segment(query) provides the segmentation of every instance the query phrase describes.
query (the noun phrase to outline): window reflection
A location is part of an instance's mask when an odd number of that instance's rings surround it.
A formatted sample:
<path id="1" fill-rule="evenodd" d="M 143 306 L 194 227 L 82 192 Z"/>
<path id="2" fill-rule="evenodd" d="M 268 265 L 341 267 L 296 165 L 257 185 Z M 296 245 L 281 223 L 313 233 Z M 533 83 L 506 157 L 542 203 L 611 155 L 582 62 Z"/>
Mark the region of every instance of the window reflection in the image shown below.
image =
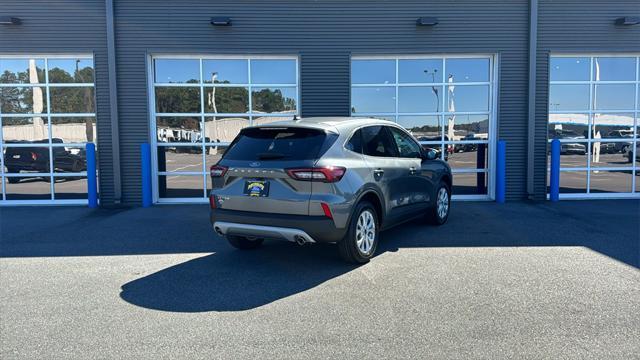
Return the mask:
<path id="1" fill-rule="evenodd" d="M 95 117 L 51 117 L 52 129 L 52 137 L 60 139 L 65 143 L 75 143 L 94 142 L 96 139 L 96 126 Z"/>
<path id="2" fill-rule="evenodd" d="M 455 144 L 449 144 L 452 148 L 447 160 L 450 166 L 454 169 L 470 169 L 475 170 L 486 169 L 488 166 L 489 153 L 487 144 L 479 143 L 457 143 Z"/>
<path id="3" fill-rule="evenodd" d="M 155 67 L 155 83 L 198 83 L 200 78 L 200 69 L 199 60 L 195 59 L 155 59 L 154 63 Z"/>
<path id="4" fill-rule="evenodd" d="M 94 87 L 52 87 L 49 89 L 51 102 L 50 111 L 52 113 L 91 113 L 95 112 Z"/>
<path id="5" fill-rule="evenodd" d="M 399 83 L 439 83 L 443 82 L 442 59 L 400 59 L 398 63 Z"/>
<path id="6" fill-rule="evenodd" d="M 203 147 L 202 143 L 196 143 L 192 146 L 186 146 L 178 145 L 169 147 L 167 146 L 162 146 L 158 147 L 158 171 L 175 172 L 203 172 L 203 154 L 202 156 Z"/>
<path id="7" fill-rule="evenodd" d="M 55 177 L 54 189 L 54 193 L 55 199 L 88 199 L 87 191 L 88 192 L 87 178 L 82 176 L 76 177 L 70 177 L 66 176 L 64 177 Z"/>
<path id="8" fill-rule="evenodd" d="M 589 85 L 585 84 L 573 85 L 559 85 L 555 84 L 550 86 L 549 95 L 549 111 L 564 111 L 573 110 L 580 111 L 589 109 Z"/>
<path id="9" fill-rule="evenodd" d="M 292 59 L 283 60 L 271 59 L 267 60 L 261 59 L 251 59 L 251 82 L 254 84 L 296 84 L 296 61 Z"/>
<path id="10" fill-rule="evenodd" d="M 411 113 L 430 112 L 439 112 L 441 107 L 442 86 L 435 86 L 419 87 L 413 86 L 411 87 L 400 87 L 398 90 L 398 111 L 401 112 Z"/>
<path id="11" fill-rule="evenodd" d="M 4 159 L 5 173 L 13 174 L 24 173 L 48 173 L 50 166 L 50 159 L 49 148 L 45 146 L 48 140 L 42 140 L 35 142 L 34 146 L 22 147 L 15 147 L 7 146 L 4 150 Z M 15 178 L 11 179 L 16 181 L 19 179 Z"/>
<path id="12" fill-rule="evenodd" d="M 453 130 L 453 136 L 449 136 L 451 140 L 488 140 L 489 122 L 488 115 L 453 114 L 448 116 L 446 125 L 448 135 Z"/>
<path id="13" fill-rule="evenodd" d="M 395 87 L 365 87 L 361 88 L 352 88 L 351 96 L 352 104 L 352 113 L 380 113 L 389 112 L 387 113 L 395 112 Z"/>
<path id="14" fill-rule="evenodd" d="M 253 125 L 263 125 L 275 122 L 290 120 L 293 118 L 289 116 L 262 116 L 260 117 L 255 117 L 253 120 Z"/>
<path id="15" fill-rule="evenodd" d="M 442 128 L 440 120 L 441 116 L 398 116 L 398 124 L 402 126 L 410 132 L 415 137 L 420 141 L 441 141 Z"/>
<path id="16" fill-rule="evenodd" d="M 47 109 L 47 99 L 45 87 L 0 87 L 0 112 L 7 114 L 33 114 L 46 113 Z"/>
<path id="17" fill-rule="evenodd" d="M 550 139 L 584 139 L 588 137 L 587 129 L 588 129 L 588 114 L 580 114 L 568 113 L 566 114 L 549 114 L 548 137 Z"/>
<path id="18" fill-rule="evenodd" d="M 16 118 L 6 117 L 2 119 L 2 135 L 4 141 L 29 141 L 44 140 L 48 139 L 48 126 L 47 117 L 28 117 L 24 118 L 22 117 Z"/>
<path id="19" fill-rule="evenodd" d="M 487 180 L 486 174 L 482 173 L 454 173 L 453 178 L 452 195 L 487 195 Z"/>
<path id="20" fill-rule="evenodd" d="M 590 77 L 590 59 L 587 57 L 552 57 L 550 60 L 550 77 L 551 81 L 589 81 Z"/>
<path id="21" fill-rule="evenodd" d="M 240 131 L 243 128 L 249 126 L 249 117 L 223 116 L 221 117 L 205 117 L 205 137 L 210 140 L 204 140 L 213 143 L 218 142 L 231 142 Z"/>
<path id="22" fill-rule="evenodd" d="M 590 178 L 590 192 L 593 193 L 622 192 L 631 192 L 632 177 L 633 175 L 631 170 L 626 171 L 592 171 Z"/>
<path id="23" fill-rule="evenodd" d="M 489 81 L 489 66 L 490 62 L 488 58 L 476 59 L 451 58 L 445 60 L 445 64 L 447 75 L 447 79 L 451 79 L 452 82 L 485 82 Z"/>
<path id="24" fill-rule="evenodd" d="M 633 133 L 634 117 L 633 113 L 616 113 L 614 114 L 595 114 L 593 120 L 593 131 L 592 133 L 594 137 L 599 133 L 600 133 L 599 137 L 603 138 L 620 139 L 633 139 Z"/>
<path id="25" fill-rule="evenodd" d="M 456 85 L 456 86 L 447 86 L 447 111 L 452 112 L 458 111 L 459 112 L 471 112 L 488 111 L 489 107 L 489 90 L 488 86 L 466 86 Z"/>
<path id="26" fill-rule="evenodd" d="M 351 65 L 351 84 L 390 84 L 395 83 L 395 60 L 352 60 Z"/>
<path id="27" fill-rule="evenodd" d="M 210 87 L 205 89 L 205 112 L 210 113 L 245 113 L 249 111 L 249 107 L 248 88 L 240 87 Z"/>
<path id="28" fill-rule="evenodd" d="M 157 117 L 156 122 L 157 142 L 194 142 L 201 141 L 201 122 L 199 117 Z"/>
<path id="29" fill-rule="evenodd" d="M 162 198 L 200 198 L 204 197 L 204 178 L 202 175 L 188 176 L 185 175 L 175 176 L 158 175 L 159 196 Z"/>
<path id="30" fill-rule="evenodd" d="M 84 147 L 70 147 L 56 146 L 52 147 L 53 163 L 54 172 L 59 173 L 64 172 L 77 173 L 86 171 L 86 152 Z"/>
<path id="31" fill-rule="evenodd" d="M 156 100 L 156 112 L 161 113 L 198 113 L 201 111 L 200 104 L 200 87 L 155 87 Z"/>
<path id="32" fill-rule="evenodd" d="M 293 113 L 297 111 L 296 96 L 297 88 L 252 88 L 252 110 L 256 112 L 267 113 Z"/>
<path id="33" fill-rule="evenodd" d="M 577 142 L 573 143 L 560 144 L 565 146 L 561 149 L 560 164 L 560 169 L 569 168 L 587 168 L 588 152 L 587 153 L 588 146 L 588 142 Z M 550 168 L 551 155 L 550 150 L 550 144 L 547 149 L 547 168 Z"/>
<path id="34" fill-rule="evenodd" d="M 202 64 L 203 70 L 203 83 L 226 84 L 248 84 L 248 60 L 224 59 L 217 59 L 215 60 L 203 60 Z"/>
<path id="35" fill-rule="evenodd" d="M 595 109 L 600 110 L 633 110 L 635 98 L 635 88 L 633 84 L 605 84 L 601 85 L 595 85 L 594 94 L 594 99 Z"/>
<path id="36" fill-rule="evenodd" d="M 587 193 L 587 176 L 586 172 L 582 171 L 560 171 L 560 193 Z"/>
<path id="37" fill-rule="evenodd" d="M 28 84 L 45 83 L 45 64 L 44 59 L 0 59 L 0 83 L 5 84 L 9 84 L 13 83 L 18 84 Z"/>
<path id="38" fill-rule="evenodd" d="M 50 178 L 45 179 L 43 178 L 15 177 L 6 177 L 5 179 L 6 193 L 5 191 L 6 200 L 51 200 L 51 191 Z"/>
<path id="39" fill-rule="evenodd" d="M 636 58 L 612 57 L 600 57 L 598 58 L 594 58 L 594 80 L 599 81 L 635 81 L 636 62 Z"/>
<path id="40" fill-rule="evenodd" d="M 48 78 L 50 83 L 94 83 L 94 70 L 93 59 L 48 59 Z"/>

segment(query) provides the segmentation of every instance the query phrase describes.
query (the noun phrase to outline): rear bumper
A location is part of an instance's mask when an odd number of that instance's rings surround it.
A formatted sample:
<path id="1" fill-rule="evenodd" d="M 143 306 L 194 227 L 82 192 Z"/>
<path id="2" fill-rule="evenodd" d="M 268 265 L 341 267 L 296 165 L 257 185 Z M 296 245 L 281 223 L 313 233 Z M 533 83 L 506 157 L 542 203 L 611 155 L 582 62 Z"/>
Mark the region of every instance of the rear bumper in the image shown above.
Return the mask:
<path id="1" fill-rule="evenodd" d="M 336 227 L 332 219 L 322 216 L 312 216 L 277 214 L 219 209 L 212 209 L 210 213 L 210 221 L 215 230 L 225 235 L 250 236 L 291 241 L 296 241 L 296 236 L 301 236 L 309 242 L 318 242 L 331 243 L 338 242 L 345 236 L 346 228 L 341 229 Z"/>

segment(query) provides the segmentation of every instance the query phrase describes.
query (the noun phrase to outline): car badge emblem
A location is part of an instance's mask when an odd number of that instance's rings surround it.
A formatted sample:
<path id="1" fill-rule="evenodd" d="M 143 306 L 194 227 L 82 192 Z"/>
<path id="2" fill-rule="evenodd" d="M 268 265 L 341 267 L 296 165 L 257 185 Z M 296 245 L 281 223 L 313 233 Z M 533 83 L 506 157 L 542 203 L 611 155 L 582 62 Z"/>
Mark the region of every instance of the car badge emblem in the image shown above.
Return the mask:
<path id="1" fill-rule="evenodd" d="M 251 167 L 258 167 L 260 166 L 260 162 L 253 162 L 248 165 Z"/>

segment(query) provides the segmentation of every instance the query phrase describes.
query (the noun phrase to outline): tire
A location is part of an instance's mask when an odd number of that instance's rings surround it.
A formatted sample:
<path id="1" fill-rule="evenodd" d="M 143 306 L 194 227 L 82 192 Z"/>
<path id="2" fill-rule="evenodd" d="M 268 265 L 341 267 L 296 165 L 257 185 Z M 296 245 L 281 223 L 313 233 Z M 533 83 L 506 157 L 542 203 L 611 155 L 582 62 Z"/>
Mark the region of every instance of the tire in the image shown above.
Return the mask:
<path id="1" fill-rule="evenodd" d="M 244 250 L 248 250 L 257 248 L 261 246 L 264 240 L 264 239 L 249 240 L 248 238 L 239 236 L 228 235 L 226 238 L 230 244 L 234 247 L 238 249 Z"/>
<path id="2" fill-rule="evenodd" d="M 350 263 L 361 264 L 367 263 L 374 255 L 376 250 L 379 239 L 379 229 L 380 229 L 377 212 L 370 202 L 362 201 L 357 205 L 350 221 L 348 230 L 344 238 L 338 244 L 339 253 L 344 260 Z"/>
<path id="3" fill-rule="evenodd" d="M 441 181 L 439 184 L 435 193 L 435 205 L 428 210 L 426 215 L 428 223 L 438 226 L 442 225 L 447 222 L 450 211 L 451 205 L 451 194 L 450 190 L 448 186 L 445 182 Z"/>
<path id="4" fill-rule="evenodd" d="M 6 177 L 7 181 L 11 184 L 15 184 L 19 182 L 21 178 L 17 177 Z"/>

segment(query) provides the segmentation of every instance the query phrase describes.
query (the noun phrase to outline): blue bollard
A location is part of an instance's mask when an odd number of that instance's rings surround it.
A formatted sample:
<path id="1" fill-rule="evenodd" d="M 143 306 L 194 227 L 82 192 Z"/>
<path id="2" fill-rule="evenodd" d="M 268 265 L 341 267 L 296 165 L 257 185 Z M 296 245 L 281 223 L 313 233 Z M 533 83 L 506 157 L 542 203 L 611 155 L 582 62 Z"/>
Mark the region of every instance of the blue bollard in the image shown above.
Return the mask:
<path id="1" fill-rule="evenodd" d="M 95 144 L 91 143 L 86 143 L 86 167 L 87 175 L 88 197 L 88 204 L 89 208 L 98 208 L 97 176 L 96 178 L 96 155 Z"/>
<path id="2" fill-rule="evenodd" d="M 500 140 L 497 145 L 496 173 L 496 203 L 505 203 L 506 183 L 506 141 Z"/>
<path id="3" fill-rule="evenodd" d="M 550 178 L 549 182 L 550 192 L 550 199 L 553 203 L 559 201 L 560 175 L 560 161 L 561 143 L 559 139 L 554 139 L 551 143 L 551 150 L 550 173 Z"/>
<path id="4" fill-rule="evenodd" d="M 151 158 L 150 145 L 147 143 L 143 143 L 141 146 L 141 154 L 142 188 L 142 207 L 150 207 L 152 204 L 151 176 Z"/>

